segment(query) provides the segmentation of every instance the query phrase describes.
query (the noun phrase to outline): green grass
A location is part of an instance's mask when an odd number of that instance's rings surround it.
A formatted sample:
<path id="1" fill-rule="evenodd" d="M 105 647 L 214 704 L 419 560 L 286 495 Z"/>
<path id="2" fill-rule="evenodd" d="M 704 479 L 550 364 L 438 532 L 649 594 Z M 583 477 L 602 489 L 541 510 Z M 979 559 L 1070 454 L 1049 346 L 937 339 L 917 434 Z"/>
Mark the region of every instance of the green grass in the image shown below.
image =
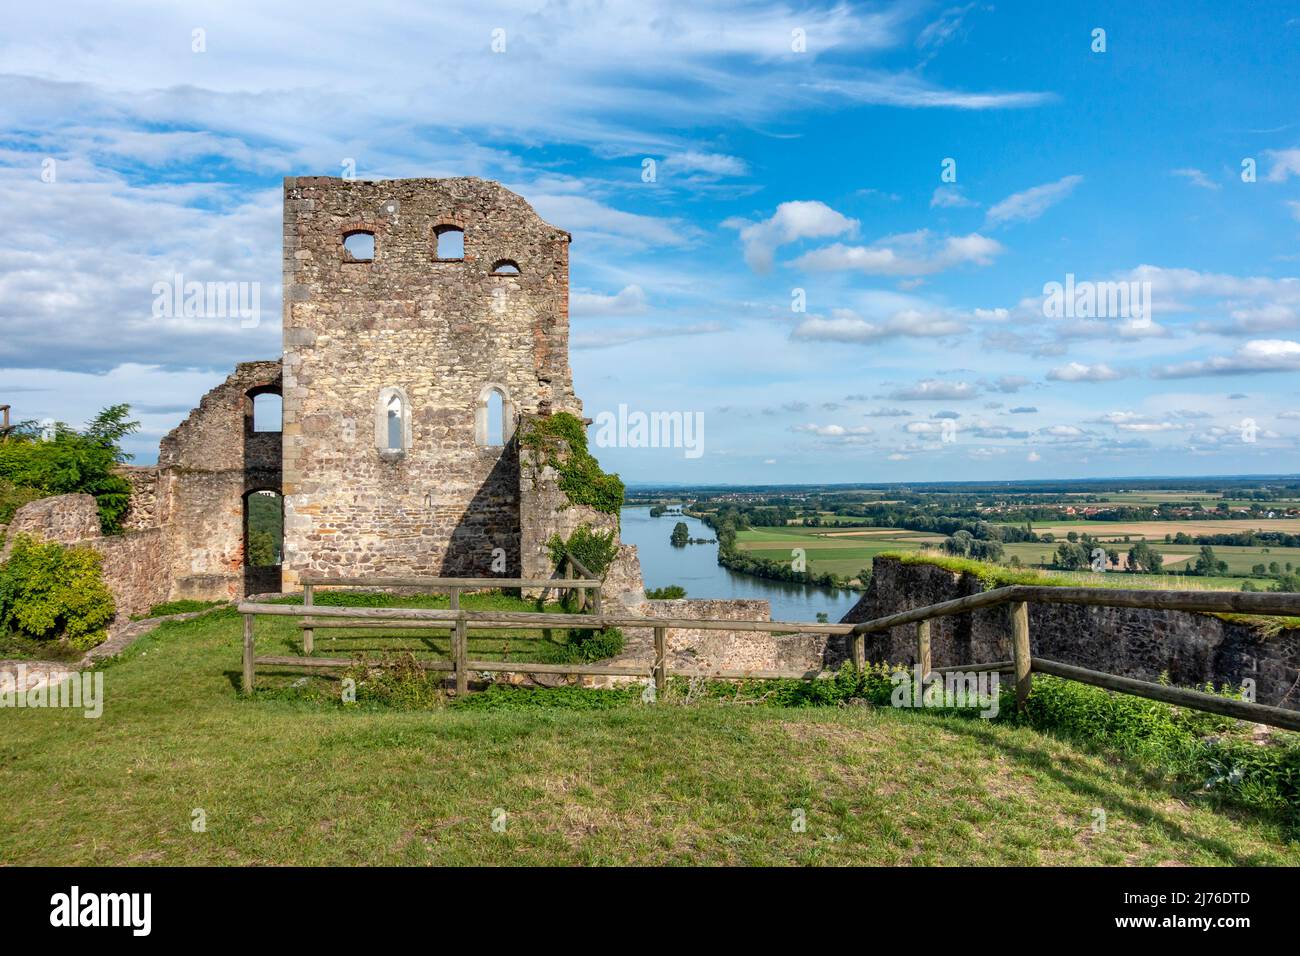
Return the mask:
<path id="1" fill-rule="evenodd" d="M 1212 796 L 1164 783 L 1146 764 L 1044 735 L 1028 727 L 874 707 L 787 707 L 673 700 L 646 706 L 633 691 L 494 692 L 456 706 L 421 710 L 342 705 L 321 677 L 298 689 L 259 674 L 259 692 L 250 700 L 237 695 L 241 619 L 227 608 L 185 622 L 166 622 L 105 667 L 104 716 L 94 721 L 68 710 L 6 710 L 0 722 L 0 862 L 8 864 L 1036 864 L 1300 864 L 1300 852 L 1269 815 L 1220 805 Z M 293 649 L 296 631 L 264 617 L 258 621 L 258 653 Z M 1105 833 L 1092 832 L 1096 807 L 1108 814 Z M 206 814 L 206 832 L 191 830 L 195 810 Z M 797 809 L 806 815 L 806 832 L 791 829 Z M 504 833 L 491 827 L 506 812 Z"/>
<path id="2" fill-rule="evenodd" d="M 183 599 L 162 603 L 154 606 L 145 614 L 133 616 L 132 620 L 140 620 L 177 614 L 198 612 L 221 606 L 229 602 L 219 601 L 203 601 L 188 599 Z"/>

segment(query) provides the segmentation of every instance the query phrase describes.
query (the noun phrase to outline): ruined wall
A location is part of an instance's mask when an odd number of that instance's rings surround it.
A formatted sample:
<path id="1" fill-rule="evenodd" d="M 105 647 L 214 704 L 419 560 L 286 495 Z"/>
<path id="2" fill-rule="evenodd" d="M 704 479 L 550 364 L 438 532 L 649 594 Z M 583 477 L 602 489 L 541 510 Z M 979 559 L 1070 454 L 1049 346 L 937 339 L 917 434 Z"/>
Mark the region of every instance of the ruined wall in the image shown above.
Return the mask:
<path id="1" fill-rule="evenodd" d="M 7 559 L 19 535 L 26 534 L 43 540 L 69 544 L 100 536 L 101 530 L 95 498 L 89 494 L 67 494 L 39 499 L 26 504 L 17 509 L 9 526 L 3 549 L 0 549 L 0 561 Z"/>
<path id="2" fill-rule="evenodd" d="M 94 497 L 88 494 L 67 494 L 32 501 L 18 509 L 12 523 L 13 534 L 8 538 L 0 560 L 7 559 L 18 534 L 26 534 L 43 541 L 55 541 L 68 546 L 93 548 L 102 556 L 102 578 L 115 599 L 118 624 L 168 599 L 171 580 L 167 564 L 165 530 L 156 528 L 110 536 L 102 536 Z"/>
<path id="3" fill-rule="evenodd" d="M 155 509 L 159 525 L 167 528 L 167 561 L 173 581 L 170 595 L 176 599 L 229 600 L 260 591 L 278 590 L 279 569 L 256 569 L 245 575 L 244 496 L 257 489 L 280 490 L 281 434 L 252 431 L 252 403 L 254 395 L 280 391 L 280 362 L 270 361 L 241 363 L 227 380 L 207 393 L 193 412 L 161 441 Z"/>
<path id="4" fill-rule="evenodd" d="M 1245 678 L 1255 679 L 1258 702 L 1300 709 L 1300 630 L 1286 630 L 1269 637 L 1248 626 L 1193 612 L 1038 604 L 1028 605 L 1032 655 L 1153 682 L 1166 672 L 1174 685 L 1189 686 L 1210 682 L 1238 686 Z M 909 565 L 890 558 L 876 557 L 870 589 L 843 620 L 856 622 L 978 593 L 985 588 L 976 577 L 927 564 Z M 1011 659 L 1010 607 L 1004 606 L 933 620 L 931 627 L 932 662 L 935 666 Z M 912 664 L 915 658 L 915 625 L 905 625 L 866 638 L 867 659 Z M 835 641 L 827 653 L 833 662 L 843 658 L 843 640 Z"/>
<path id="5" fill-rule="evenodd" d="M 477 422 L 488 387 L 496 386 L 506 396 L 508 418 L 564 410 L 581 414 L 572 386 L 567 353 L 568 234 L 543 222 L 523 199 L 494 183 L 472 178 L 366 182 L 317 177 L 284 181 L 284 410 L 285 588 L 295 586 L 302 572 L 473 575 L 490 574 L 494 547 L 506 549 L 509 576 L 520 573 L 520 472 L 516 445 L 487 446 Z M 399 455 L 381 451 L 380 394 L 400 396 L 405 417 L 405 447 Z M 447 226 L 464 230 L 464 257 L 452 261 L 436 258 L 436 233 Z M 373 233 L 374 260 L 355 262 L 342 246 L 346 235 L 359 231 Z M 504 259 L 517 264 L 519 275 L 493 275 L 494 266 Z"/>
<path id="6" fill-rule="evenodd" d="M 130 501 L 127 513 L 122 520 L 123 529 L 129 531 L 141 530 L 159 526 L 161 519 L 159 512 L 159 486 L 160 472 L 156 466 L 135 466 L 123 465 L 116 469 L 117 473 L 128 481 L 131 486 Z"/>

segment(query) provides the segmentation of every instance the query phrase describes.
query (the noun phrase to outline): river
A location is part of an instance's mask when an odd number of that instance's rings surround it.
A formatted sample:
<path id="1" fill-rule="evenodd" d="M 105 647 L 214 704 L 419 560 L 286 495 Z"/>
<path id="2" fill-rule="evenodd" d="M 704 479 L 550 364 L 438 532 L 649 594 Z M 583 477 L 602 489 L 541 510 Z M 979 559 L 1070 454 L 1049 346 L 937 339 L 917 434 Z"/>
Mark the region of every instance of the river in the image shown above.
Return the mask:
<path id="1" fill-rule="evenodd" d="M 830 622 L 837 622 L 860 598 L 862 592 L 837 590 L 772 580 L 736 573 L 717 564 L 717 544 L 693 544 L 677 549 L 668 540 L 676 522 L 685 521 L 691 537 L 712 539 L 715 532 L 697 519 L 676 514 L 665 514 L 657 518 L 649 517 L 649 507 L 623 507 L 621 514 L 621 541 L 637 546 L 646 587 L 655 588 L 676 584 L 685 588 L 689 598 L 766 599 L 771 603 L 772 619 L 815 622 L 817 612 L 825 612 Z"/>

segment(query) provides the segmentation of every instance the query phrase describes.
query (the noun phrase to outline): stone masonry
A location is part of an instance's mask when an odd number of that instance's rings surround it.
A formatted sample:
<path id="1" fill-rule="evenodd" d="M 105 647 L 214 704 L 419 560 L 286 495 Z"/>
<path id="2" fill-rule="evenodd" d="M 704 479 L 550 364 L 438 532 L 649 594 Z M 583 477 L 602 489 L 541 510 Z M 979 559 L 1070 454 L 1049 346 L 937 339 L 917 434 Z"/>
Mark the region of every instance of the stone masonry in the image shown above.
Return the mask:
<path id="1" fill-rule="evenodd" d="M 524 200 L 495 183 L 473 178 L 368 182 L 300 177 L 286 180 L 284 207 L 284 403 L 285 587 L 293 587 L 303 571 L 342 574 L 487 575 L 504 552 L 506 575 L 520 574 L 520 471 L 516 444 L 486 444 L 481 418 L 494 389 L 504 404 L 505 433 L 520 417 L 564 410 L 581 414 L 567 362 L 568 234 L 542 221 Z M 384 411 L 395 398 L 405 436 L 399 449 L 388 448 Z M 358 232 L 373 238 L 373 259 L 358 262 L 344 247 L 345 238 Z M 463 231 L 463 258 L 438 256 L 443 232 Z"/>

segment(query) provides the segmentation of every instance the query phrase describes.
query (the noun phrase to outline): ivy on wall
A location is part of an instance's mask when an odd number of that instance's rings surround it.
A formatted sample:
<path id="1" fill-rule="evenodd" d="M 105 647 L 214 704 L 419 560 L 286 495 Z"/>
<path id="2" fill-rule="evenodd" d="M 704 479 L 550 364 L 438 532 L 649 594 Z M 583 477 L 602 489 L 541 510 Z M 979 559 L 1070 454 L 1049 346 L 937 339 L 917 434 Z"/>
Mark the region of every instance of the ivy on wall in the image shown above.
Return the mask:
<path id="1" fill-rule="evenodd" d="M 544 464 L 552 467 L 559 476 L 559 486 L 571 504 L 588 506 L 603 513 L 618 515 L 624 499 L 624 485 L 618 474 L 606 474 L 589 451 L 585 426 L 581 419 L 569 412 L 559 412 L 552 415 L 531 420 L 522 431 L 519 444 L 531 452 L 533 467 L 540 469 Z"/>

